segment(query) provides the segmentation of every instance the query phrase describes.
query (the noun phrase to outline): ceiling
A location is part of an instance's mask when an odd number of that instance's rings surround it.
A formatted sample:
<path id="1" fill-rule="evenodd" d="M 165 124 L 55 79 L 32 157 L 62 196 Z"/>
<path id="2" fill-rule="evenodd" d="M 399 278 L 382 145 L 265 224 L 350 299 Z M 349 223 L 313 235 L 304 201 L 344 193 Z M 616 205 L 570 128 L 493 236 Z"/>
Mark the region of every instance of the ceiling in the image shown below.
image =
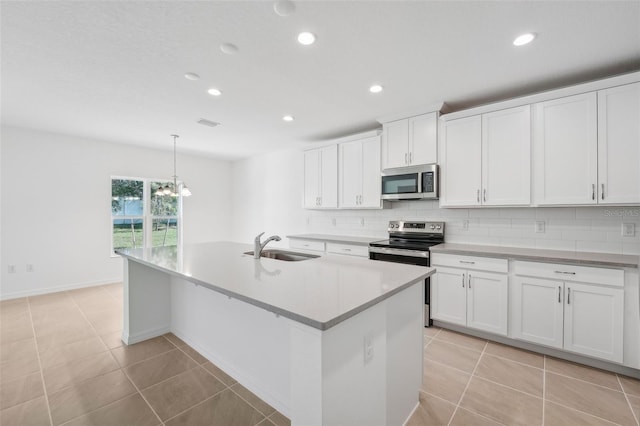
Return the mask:
<path id="1" fill-rule="evenodd" d="M 377 128 L 376 117 L 417 110 L 445 101 L 453 110 L 640 69 L 640 1 L 296 1 L 294 13 L 280 17 L 271 1 L 2 1 L 1 6 L 1 108 L 3 125 L 38 129 L 127 144 L 171 150 L 171 133 L 179 133 L 178 150 L 229 160 L 294 146 L 312 146 L 321 141 Z M 511 45 L 514 38 L 525 31 L 539 34 L 532 44 L 518 48 Z M 316 33 L 317 43 L 306 47 L 295 41 L 299 31 Z M 234 43 L 240 50 L 231 56 L 220 51 L 221 43 Z M 196 123 L 202 117 L 222 124 L 216 128 L 206 127 Z M 372 94 L 367 89 L 375 82 L 385 87 L 382 93 Z M 211 86 L 220 89 L 223 95 L 215 98 L 206 92 Z M 199 73 L 199 81 L 185 79 L 185 72 Z M 281 119 L 287 113 L 296 118 L 288 123 Z"/>

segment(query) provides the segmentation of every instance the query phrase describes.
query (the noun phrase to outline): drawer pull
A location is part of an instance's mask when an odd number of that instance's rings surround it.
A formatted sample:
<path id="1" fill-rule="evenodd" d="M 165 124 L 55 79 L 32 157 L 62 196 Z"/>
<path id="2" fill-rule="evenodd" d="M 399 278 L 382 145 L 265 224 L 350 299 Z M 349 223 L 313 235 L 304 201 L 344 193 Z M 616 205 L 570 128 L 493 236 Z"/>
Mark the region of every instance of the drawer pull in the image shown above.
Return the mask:
<path id="1" fill-rule="evenodd" d="M 472 264 L 472 265 L 476 263 L 473 261 L 465 261 L 461 260 L 458 262 L 465 264 Z"/>
<path id="2" fill-rule="evenodd" d="M 465 275 L 463 272 L 462 277 L 462 288 L 466 287 L 465 286 L 464 283 L 465 279 Z"/>
<path id="3" fill-rule="evenodd" d="M 349 248 L 344 248 L 344 251 L 350 252 L 352 250 Z"/>
<path id="4" fill-rule="evenodd" d="M 575 272 L 559 271 L 554 271 L 555 273 L 569 275 L 576 275 L 576 273 Z"/>
<path id="5" fill-rule="evenodd" d="M 561 303 L 561 286 L 558 286 L 558 303 Z"/>
<path id="6" fill-rule="evenodd" d="M 471 289 L 471 274 L 469 274 L 468 284 L 468 288 Z"/>
<path id="7" fill-rule="evenodd" d="M 567 303 L 569 306 L 570 302 L 570 288 L 566 289 L 568 290 L 567 297 Z"/>

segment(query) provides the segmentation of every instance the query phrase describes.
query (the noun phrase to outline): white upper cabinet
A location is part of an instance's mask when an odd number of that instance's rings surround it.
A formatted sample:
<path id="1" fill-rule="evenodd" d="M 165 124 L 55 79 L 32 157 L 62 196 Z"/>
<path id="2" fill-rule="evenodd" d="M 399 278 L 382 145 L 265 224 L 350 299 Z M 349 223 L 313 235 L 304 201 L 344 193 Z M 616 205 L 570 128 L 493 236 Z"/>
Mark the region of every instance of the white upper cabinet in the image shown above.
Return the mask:
<path id="1" fill-rule="evenodd" d="M 380 136 L 368 138 L 339 144 L 339 208 L 381 208 L 381 185 L 380 162 Z"/>
<path id="2" fill-rule="evenodd" d="M 434 112 L 413 117 L 385 123 L 383 125 L 382 160 L 384 169 L 437 163 L 437 124 L 438 114 Z"/>
<path id="3" fill-rule="evenodd" d="M 640 82 L 604 90 L 598 92 L 598 194 L 598 203 L 605 204 L 640 203 Z"/>
<path id="4" fill-rule="evenodd" d="M 444 207 L 493 206 L 530 205 L 530 109 L 528 105 L 485 114 L 443 122 L 443 135 L 440 149 L 441 179 L 442 183 L 440 205 Z"/>
<path id="5" fill-rule="evenodd" d="M 312 209 L 331 208 L 337 208 L 337 203 L 338 153 L 337 145 L 332 145 L 321 148 L 305 151 L 304 156 L 305 169 L 304 172 L 305 179 L 304 186 L 304 207 Z"/>
<path id="6" fill-rule="evenodd" d="M 592 92 L 539 103 L 535 105 L 534 120 L 534 181 L 535 203 L 541 205 L 597 204 L 597 102 L 596 93 Z"/>

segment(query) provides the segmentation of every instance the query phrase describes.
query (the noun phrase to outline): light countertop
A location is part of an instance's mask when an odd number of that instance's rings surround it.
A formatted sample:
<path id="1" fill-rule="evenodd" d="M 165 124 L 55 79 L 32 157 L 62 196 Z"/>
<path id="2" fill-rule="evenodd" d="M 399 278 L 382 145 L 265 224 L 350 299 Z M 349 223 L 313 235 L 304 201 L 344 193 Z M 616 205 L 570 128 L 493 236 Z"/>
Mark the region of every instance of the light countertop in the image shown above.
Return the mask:
<path id="1" fill-rule="evenodd" d="M 435 253 L 469 255 L 476 256 L 505 258 L 537 262 L 566 263 L 589 266 L 620 267 L 638 268 L 640 264 L 640 256 L 636 255 L 628 255 L 604 253 L 566 251 L 512 247 L 491 246 L 464 244 L 445 243 L 436 246 L 430 247 L 430 252 Z"/>
<path id="2" fill-rule="evenodd" d="M 228 242 L 210 242 L 190 245 L 144 249 L 123 249 L 117 251 L 123 257 L 203 286 L 321 330 L 325 330 L 388 298 L 433 274 L 434 268 L 371 260 L 352 256 L 328 254 L 312 259 L 294 262 L 263 258 L 258 260 L 242 253 L 253 250 L 253 245 Z"/>
<path id="3" fill-rule="evenodd" d="M 368 246 L 372 242 L 387 239 L 383 237 L 373 237 L 351 236 L 336 235 L 320 234 L 300 234 L 298 235 L 288 235 L 287 238 L 294 239 L 298 239 L 315 240 L 329 242 L 350 244 Z"/>

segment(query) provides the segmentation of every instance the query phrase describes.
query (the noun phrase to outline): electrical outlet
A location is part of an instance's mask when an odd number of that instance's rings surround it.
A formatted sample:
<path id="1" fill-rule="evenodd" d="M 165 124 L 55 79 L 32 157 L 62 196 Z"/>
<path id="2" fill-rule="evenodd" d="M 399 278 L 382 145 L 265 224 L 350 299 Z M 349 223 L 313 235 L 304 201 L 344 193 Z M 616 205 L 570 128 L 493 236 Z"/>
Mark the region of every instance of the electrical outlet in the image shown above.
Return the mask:
<path id="1" fill-rule="evenodd" d="M 331 221 L 333 226 L 336 226 L 336 218 L 332 218 L 332 219 Z"/>
<path id="2" fill-rule="evenodd" d="M 374 334 L 370 333 L 364 336 L 364 352 L 363 350 L 364 356 L 364 363 L 366 364 L 370 362 L 373 358 L 374 354 L 373 343 L 373 335 Z"/>
<path id="3" fill-rule="evenodd" d="M 469 220 L 466 220 L 466 219 L 462 221 L 462 227 L 464 231 L 465 229 L 465 231 L 469 229 Z"/>
<path id="4" fill-rule="evenodd" d="M 360 226 L 364 226 L 365 223 L 364 218 L 361 217 L 359 220 Z"/>
<path id="5" fill-rule="evenodd" d="M 16 266 L 14 265 L 8 265 L 8 273 L 16 273 Z"/>
<path id="6" fill-rule="evenodd" d="M 26 272 L 32 272 L 34 271 L 34 267 L 33 264 L 26 264 Z"/>
<path id="7" fill-rule="evenodd" d="M 535 224 L 535 233 L 545 233 L 545 221 L 536 221 Z"/>
<path id="8" fill-rule="evenodd" d="M 623 237 L 633 237 L 635 234 L 635 224 L 633 223 L 623 223 L 622 226 L 622 232 L 621 232 Z"/>

